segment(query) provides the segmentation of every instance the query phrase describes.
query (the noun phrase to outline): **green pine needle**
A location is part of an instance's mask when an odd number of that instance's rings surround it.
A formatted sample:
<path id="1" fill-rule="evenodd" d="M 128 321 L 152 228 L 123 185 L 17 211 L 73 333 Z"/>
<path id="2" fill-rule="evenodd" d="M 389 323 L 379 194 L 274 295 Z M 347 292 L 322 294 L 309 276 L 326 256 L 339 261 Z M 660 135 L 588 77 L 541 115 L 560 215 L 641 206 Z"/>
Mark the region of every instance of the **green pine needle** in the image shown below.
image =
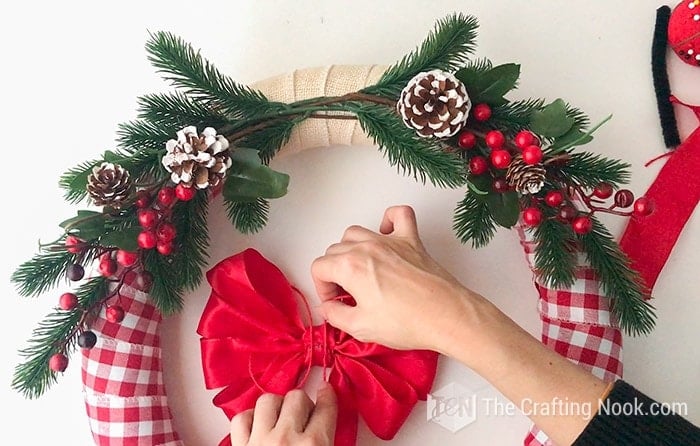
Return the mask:
<path id="1" fill-rule="evenodd" d="M 453 228 L 457 236 L 462 243 L 470 242 L 474 248 L 480 248 L 486 246 L 494 236 L 496 231 L 496 227 L 485 200 L 477 198 L 473 193 L 468 191 L 463 200 L 456 206 L 453 223 Z"/>
<path id="2" fill-rule="evenodd" d="M 200 131 L 205 127 L 219 128 L 228 124 L 228 120 L 220 114 L 213 111 L 203 103 L 195 100 L 179 92 L 170 93 L 150 94 L 138 98 L 138 117 L 164 129 L 170 129 L 173 135 L 184 126 L 195 125 Z"/>
<path id="3" fill-rule="evenodd" d="M 453 154 L 445 152 L 438 146 L 432 144 L 430 140 L 418 138 L 414 130 L 407 128 L 397 114 L 383 106 L 374 104 L 368 104 L 357 108 L 356 114 L 362 128 L 377 144 L 387 157 L 390 164 L 397 167 L 400 173 L 407 174 L 424 183 L 429 180 L 434 186 L 454 188 L 465 184 L 466 180 L 462 159 Z"/>
<path id="4" fill-rule="evenodd" d="M 581 241 L 588 260 L 596 272 L 600 281 L 602 290 L 610 300 L 610 307 L 611 311 L 618 321 L 620 326 L 628 335 L 645 335 L 650 333 L 655 325 L 655 309 L 645 298 L 645 288 L 637 272 L 633 270 L 629 259 L 620 248 L 611 234 L 596 218 L 592 218 L 594 224 L 591 232 L 581 237 Z"/>
<path id="5" fill-rule="evenodd" d="M 540 99 L 528 99 L 526 100 L 513 101 L 492 108 L 492 116 L 487 123 L 488 127 L 501 130 L 507 135 L 511 136 L 524 129 L 528 129 L 532 114 L 537 111 L 542 109 L 544 105 L 544 100 Z"/>
<path id="6" fill-rule="evenodd" d="M 117 132 L 117 142 L 120 147 L 126 150 L 130 153 L 135 153 L 147 149 L 164 151 L 166 142 L 170 139 L 175 137 L 175 133 L 179 128 L 174 129 L 166 128 L 145 120 L 137 120 L 119 124 Z"/>
<path id="7" fill-rule="evenodd" d="M 474 51 L 477 34 L 478 22 L 476 18 L 459 13 L 450 15 L 438 21 L 433 29 L 419 47 L 405 56 L 397 63 L 386 70 L 378 82 L 374 85 L 364 89 L 365 93 L 381 95 L 392 98 L 396 98 L 412 77 L 421 72 L 437 69 L 450 72 L 457 71 L 468 59 L 468 55 Z"/>
<path id="8" fill-rule="evenodd" d="M 64 311 L 51 313 L 34 330 L 28 346 L 19 352 L 26 360 L 16 366 L 11 386 L 27 398 L 34 399 L 39 397 L 53 384 L 57 381 L 57 374 L 49 369 L 48 365 L 49 359 L 54 353 L 58 353 L 56 346 L 66 341 L 63 353 L 68 357 L 75 347 L 75 338 L 68 339 L 69 335 L 74 331 L 82 315 L 80 309 L 68 312 Z M 102 277 L 96 277 L 87 281 L 80 286 L 76 292 L 81 308 L 89 307 L 104 297 L 107 292 L 107 280 Z"/>
<path id="9" fill-rule="evenodd" d="M 292 119 L 282 119 L 271 125 L 255 132 L 242 139 L 242 140 L 236 144 L 240 147 L 248 147 L 257 150 L 263 163 L 268 164 L 277 153 L 280 148 L 289 141 L 294 127 L 306 118 L 306 114 Z"/>
<path id="10" fill-rule="evenodd" d="M 253 202 L 236 202 L 224 200 L 224 204 L 226 208 L 228 217 L 237 230 L 245 234 L 250 234 L 258 232 L 266 226 L 269 213 L 269 202 L 264 199 L 260 198 Z"/>
<path id="11" fill-rule="evenodd" d="M 75 262 L 76 255 L 71 253 L 64 249 L 54 251 L 46 251 L 36 254 L 29 260 L 21 264 L 11 276 L 11 282 L 15 284 L 19 294 L 26 297 L 33 296 L 37 296 L 57 286 L 61 280 L 66 278 L 65 273 L 67 267 L 71 264 Z"/>
<path id="12" fill-rule="evenodd" d="M 564 164 L 558 167 L 558 173 L 563 176 L 567 183 L 574 182 L 588 188 L 593 188 L 603 182 L 609 183 L 614 186 L 630 183 L 630 164 L 619 160 L 611 159 L 589 152 L 578 152 L 570 154 L 570 159 Z"/>
<path id="13" fill-rule="evenodd" d="M 238 83 L 223 74 L 188 43 L 179 37 L 169 32 L 157 32 L 151 35 L 146 47 L 149 54 L 148 59 L 163 77 L 174 86 L 184 90 L 193 98 L 203 100 L 213 107 L 219 106 L 233 119 L 248 118 L 252 116 L 286 108 L 285 104 L 271 102 L 260 92 Z"/>
<path id="14" fill-rule="evenodd" d="M 546 219 L 534 229 L 527 229 L 532 231 L 537 248 L 535 252 L 535 269 L 542 281 L 543 285 L 555 288 L 563 288 L 570 287 L 575 281 L 575 270 L 577 263 L 576 252 L 574 248 L 576 241 L 570 225 L 566 225 L 555 219 Z"/>

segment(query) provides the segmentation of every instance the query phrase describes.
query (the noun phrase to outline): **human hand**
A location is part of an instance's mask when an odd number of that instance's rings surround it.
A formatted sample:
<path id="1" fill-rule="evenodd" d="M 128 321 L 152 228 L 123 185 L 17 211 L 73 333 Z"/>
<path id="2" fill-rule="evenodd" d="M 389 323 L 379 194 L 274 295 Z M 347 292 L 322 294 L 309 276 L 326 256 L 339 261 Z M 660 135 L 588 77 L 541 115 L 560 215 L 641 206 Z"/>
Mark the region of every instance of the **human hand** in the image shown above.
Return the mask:
<path id="1" fill-rule="evenodd" d="M 378 233 L 359 226 L 351 226 L 345 232 L 340 242 L 329 247 L 324 255 L 315 260 L 312 266 L 312 276 L 321 301 L 321 312 L 330 324 L 365 342 L 375 342 L 398 349 L 428 349 L 444 352 L 452 335 L 463 329 L 464 317 L 474 312 L 474 307 L 489 304 L 486 300 L 465 288 L 427 253 L 419 237 L 414 210 L 407 206 L 396 206 L 386 210 Z M 356 306 L 350 306 L 335 299 L 342 293 L 341 287 L 355 298 Z"/>
<path id="2" fill-rule="evenodd" d="M 337 417 L 337 402 L 335 393 L 332 387 L 327 384 L 318 391 L 315 405 L 303 390 L 297 389 L 288 392 L 284 397 L 273 394 L 264 394 L 258 398 L 255 408 L 237 414 L 231 421 L 231 430 L 230 435 L 232 446 L 281 446 L 285 445 L 306 446 L 333 446 Z"/>

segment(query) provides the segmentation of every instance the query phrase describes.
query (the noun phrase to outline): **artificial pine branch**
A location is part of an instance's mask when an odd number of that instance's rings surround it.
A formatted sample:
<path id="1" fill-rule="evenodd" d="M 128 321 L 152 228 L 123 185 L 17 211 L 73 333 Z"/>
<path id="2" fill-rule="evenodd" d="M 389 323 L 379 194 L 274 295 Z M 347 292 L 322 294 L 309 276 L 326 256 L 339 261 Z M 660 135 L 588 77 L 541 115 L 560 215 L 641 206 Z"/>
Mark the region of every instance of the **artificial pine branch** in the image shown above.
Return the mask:
<path id="1" fill-rule="evenodd" d="M 414 131 L 406 127 L 397 115 L 389 109 L 380 105 L 372 104 L 366 104 L 356 110 L 356 114 L 363 130 L 371 137 L 384 153 L 392 166 L 396 166 L 401 173 L 410 175 L 424 183 L 428 179 L 434 185 L 442 187 L 457 187 L 465 184 L 465 174 L 461 158 L 445 151 L 425 139 L 418 138 Z"/>
<path id="2" fill-rule="evenodd" d="M 477 34 L 478 22 L 476 18 L 459 13 L 450 15 L 438 21 L 433 29 L 419 47 L 402 58 L 399 62 L 387 69 L 380 79 L 375 85 L 365 88 L 363 92 L 392 98 L 396 98 L 412 77 L 421 72 L 436 69 L 447 71 L 457 71 L 468 59 L 468 55 L 474 51 Z"/>
<path id="3" fill-rule="evenodd" d="M 78 310 L 67 312 L 55 312 L 48 315 L 33 332 L 28 346 L 19 352 L 26 360 L 16 366 L 12 382 L 12 388 L 22 393 L 25 397 L 33 399 L 41 396 L 57 380 L 56 373 L 52 372 L 47 365 L 50 357 L 55 353 L 64 353 L 67 357 L 74 348 L 74 339 L 69 336 L 76 331 L 77 324 L 81 321 L 82 313 Z M 85 282 L 77 289 L 75 293 L 82 308 L 88 308 L 105 296 L 108 290 L 106 278 L 96 277 Z M 58 351 L 57 346 L 61 345 L 64 351 Z"/>
<path id="4" fill-rule="evenodd" d="M 489 127 L 498 129 L 509 135 L 513 135 L 520 131 L 529 127 L 530 120 L 533 113 L 542 109 L 544 105 L 544 100 L 540 99 L 524 99 L 526 100 L 511 101 L 499 106 L 493 107 L 491 119 L 487 123 Z"/>
<path id="5" fill-rule="evenodd" d="M 210 106 L 220 105 L 232 120 L 244 118 L 286 108 L 286 104 L 271 102 L 260 92 L 238 83 L 223 74 L 188 43 L 179 37 L 167 32 L 158 32 L 152 35 L 146 47 L 149 54 L 148 59 L 163 77 L 175 87 L 184 89 L 190 96 L 211 103 Z"/>
<path id="6" fill-rule="evenodd" d="M 180 92 L 149 94 L 138 98 L 138 118 L 149 122 L 163 129 L 172 129 L 172 133 L 188 125 L 193 125 L 199 128 L 208 127 L 221 128 L 229 122 L 223 115 L 212 110 L 204 104 L 191 98 Z"/>
<path id="7" fill-rule="evenodd" d="M 289 119 L 280 120 L 269 126 L 261 129 L 241 139 L 237 144 L 241 147 L 248 147 L 258 150 L 260 158 L 264 164 L 268 164 L 280 149 L 289 139 L 295 126 L 307 118 L 306 113 L 298 117 L 293 117 Z"/>
<path id="8" fill-rule="evenodd" d="M 117 142 L 120 147 L 126 150 L 130 153 L 135 153 L 145 149 L 158 150 L 163 150 L 165 146 L 166 141 L 174 137 L 177 129 L 165 128 L 146 120 L 137 120 L 119 124 L 117 132 Z"/>
<path id="9" fill-rule="evenodd" d="M 242 233 L 247 234 L 255 233 L 264 228 L 267 222 L 269 213 L 269 202 L 264 199 L 260 198 L 252 202 L 236 202 L 224 200 L 224 203 L 229 219 L 233 224 L 236 229 Z"/>
<path id="10" fill-rule="evenodd" d="M 602 183 L 608 183 L 615 186 L 628 183 L 630 179 L 630 164 L 622 161 L 607 158 L 601 155 L 588 152 L 571 153 L 567 162 L 557 167 L 557 172 L 561 176 L 569 183 L 574 183 L 589 188 L 593 188 Z"/>
<path id="11" fill-rule="evenodd" d="M 64 190 L 64 197 L 66 201 L 72 204 L 76 204 L 87 198 L 87 192 L 86 187 L 88 175 L 92 172 L 93 167 L 100 164 L 101 160 L 97 160 L 85 161 L 71 168 L 62 175 L 59 180 L 59 187 Z"/>
<path id="12" fill-rule="evenodd" d="M 593 230 L 587 234 L 581 236 L 581 241 L 588 260 L 596 272 L 601 284 L 602 290 L 609 298 L 611 311 L 618 321 L 620 326 L 628 335 L 645 335 L 650 333 L 655 325 L 655 309 L 645 298 L 645 290 L 639 279 L 638 274 L 631 266 L 630 260 L 622 251 L 612 235 L 601 223 L 597 218 L 592 217 L 593 225 Z"/>
<path id="13" fill-rule="evenodd" d="M 455 210 L 453 225 L 453 229 L 461 242 L 464 243 L 470 242 L 474 248 L 480 248 L 486 246 L 494 236 L 496 231 L 496 227 L 485 200 L 481 200 L 474 196 L 472 192 L 467 191 L 463 200 L 461 200 Z"/>
<path id="14" fill-rule="evenodd" d="M 534 240 L 537 246 L 534 259 L 536 272 L 541 278 L 544 285 L 556 288 L 563 288 L 570 287 L 575 281 L 575 270 L 577 263 L 575 247 L 576 241 L 575 236 L 570 226 L 566 225 L 555 219 L 546 219 L 538 226 L 526 231 L 532 231 Z"/>
<path id="15" fill-rule="evenodd" d="M 47 248 L 19 266 L 11 276 L 11 282 L 14 283 L 19 294 L 23 296 L 37 296 L 57 286 L 59 282 L 65 278 L 65 271 L 68 266 L 75 262 L 76 255 L 71 253 L 64 249 L 52 251 Z"/>

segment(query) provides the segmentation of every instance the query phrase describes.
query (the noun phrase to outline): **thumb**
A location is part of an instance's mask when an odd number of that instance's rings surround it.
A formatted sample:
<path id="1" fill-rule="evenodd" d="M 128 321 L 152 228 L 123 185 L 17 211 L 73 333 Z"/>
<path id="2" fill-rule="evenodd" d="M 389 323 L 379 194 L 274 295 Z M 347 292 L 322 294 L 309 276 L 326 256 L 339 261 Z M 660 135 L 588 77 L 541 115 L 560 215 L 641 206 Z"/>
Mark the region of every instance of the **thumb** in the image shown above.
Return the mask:
<path id="1" fill-rule="evenodd" d="M 331 325 L 343 331 L 350 333 L 349 326 L 350 328 L 355 317 L 355 307 L 346 304 L 336 300 L 330 300 L 321 303 L 320 310 L 325 320 Z"/>

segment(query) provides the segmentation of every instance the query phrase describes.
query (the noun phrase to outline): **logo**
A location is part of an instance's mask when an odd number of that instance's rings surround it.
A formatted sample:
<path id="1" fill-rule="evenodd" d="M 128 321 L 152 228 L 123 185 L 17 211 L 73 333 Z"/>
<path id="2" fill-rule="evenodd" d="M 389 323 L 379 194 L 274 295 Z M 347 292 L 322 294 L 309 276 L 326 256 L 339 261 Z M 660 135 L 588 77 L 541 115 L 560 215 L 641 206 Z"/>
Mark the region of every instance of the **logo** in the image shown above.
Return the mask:
<path id="1" fill-rule="evenodd" d="M 456 383 L 451 383 L 428 395 L 427 406 L 427 419 L 437 424 L 454 433 L 462 429 L 475 421 L 477 412 L 477 399 L 476 392 L 461 385 Z"/>

